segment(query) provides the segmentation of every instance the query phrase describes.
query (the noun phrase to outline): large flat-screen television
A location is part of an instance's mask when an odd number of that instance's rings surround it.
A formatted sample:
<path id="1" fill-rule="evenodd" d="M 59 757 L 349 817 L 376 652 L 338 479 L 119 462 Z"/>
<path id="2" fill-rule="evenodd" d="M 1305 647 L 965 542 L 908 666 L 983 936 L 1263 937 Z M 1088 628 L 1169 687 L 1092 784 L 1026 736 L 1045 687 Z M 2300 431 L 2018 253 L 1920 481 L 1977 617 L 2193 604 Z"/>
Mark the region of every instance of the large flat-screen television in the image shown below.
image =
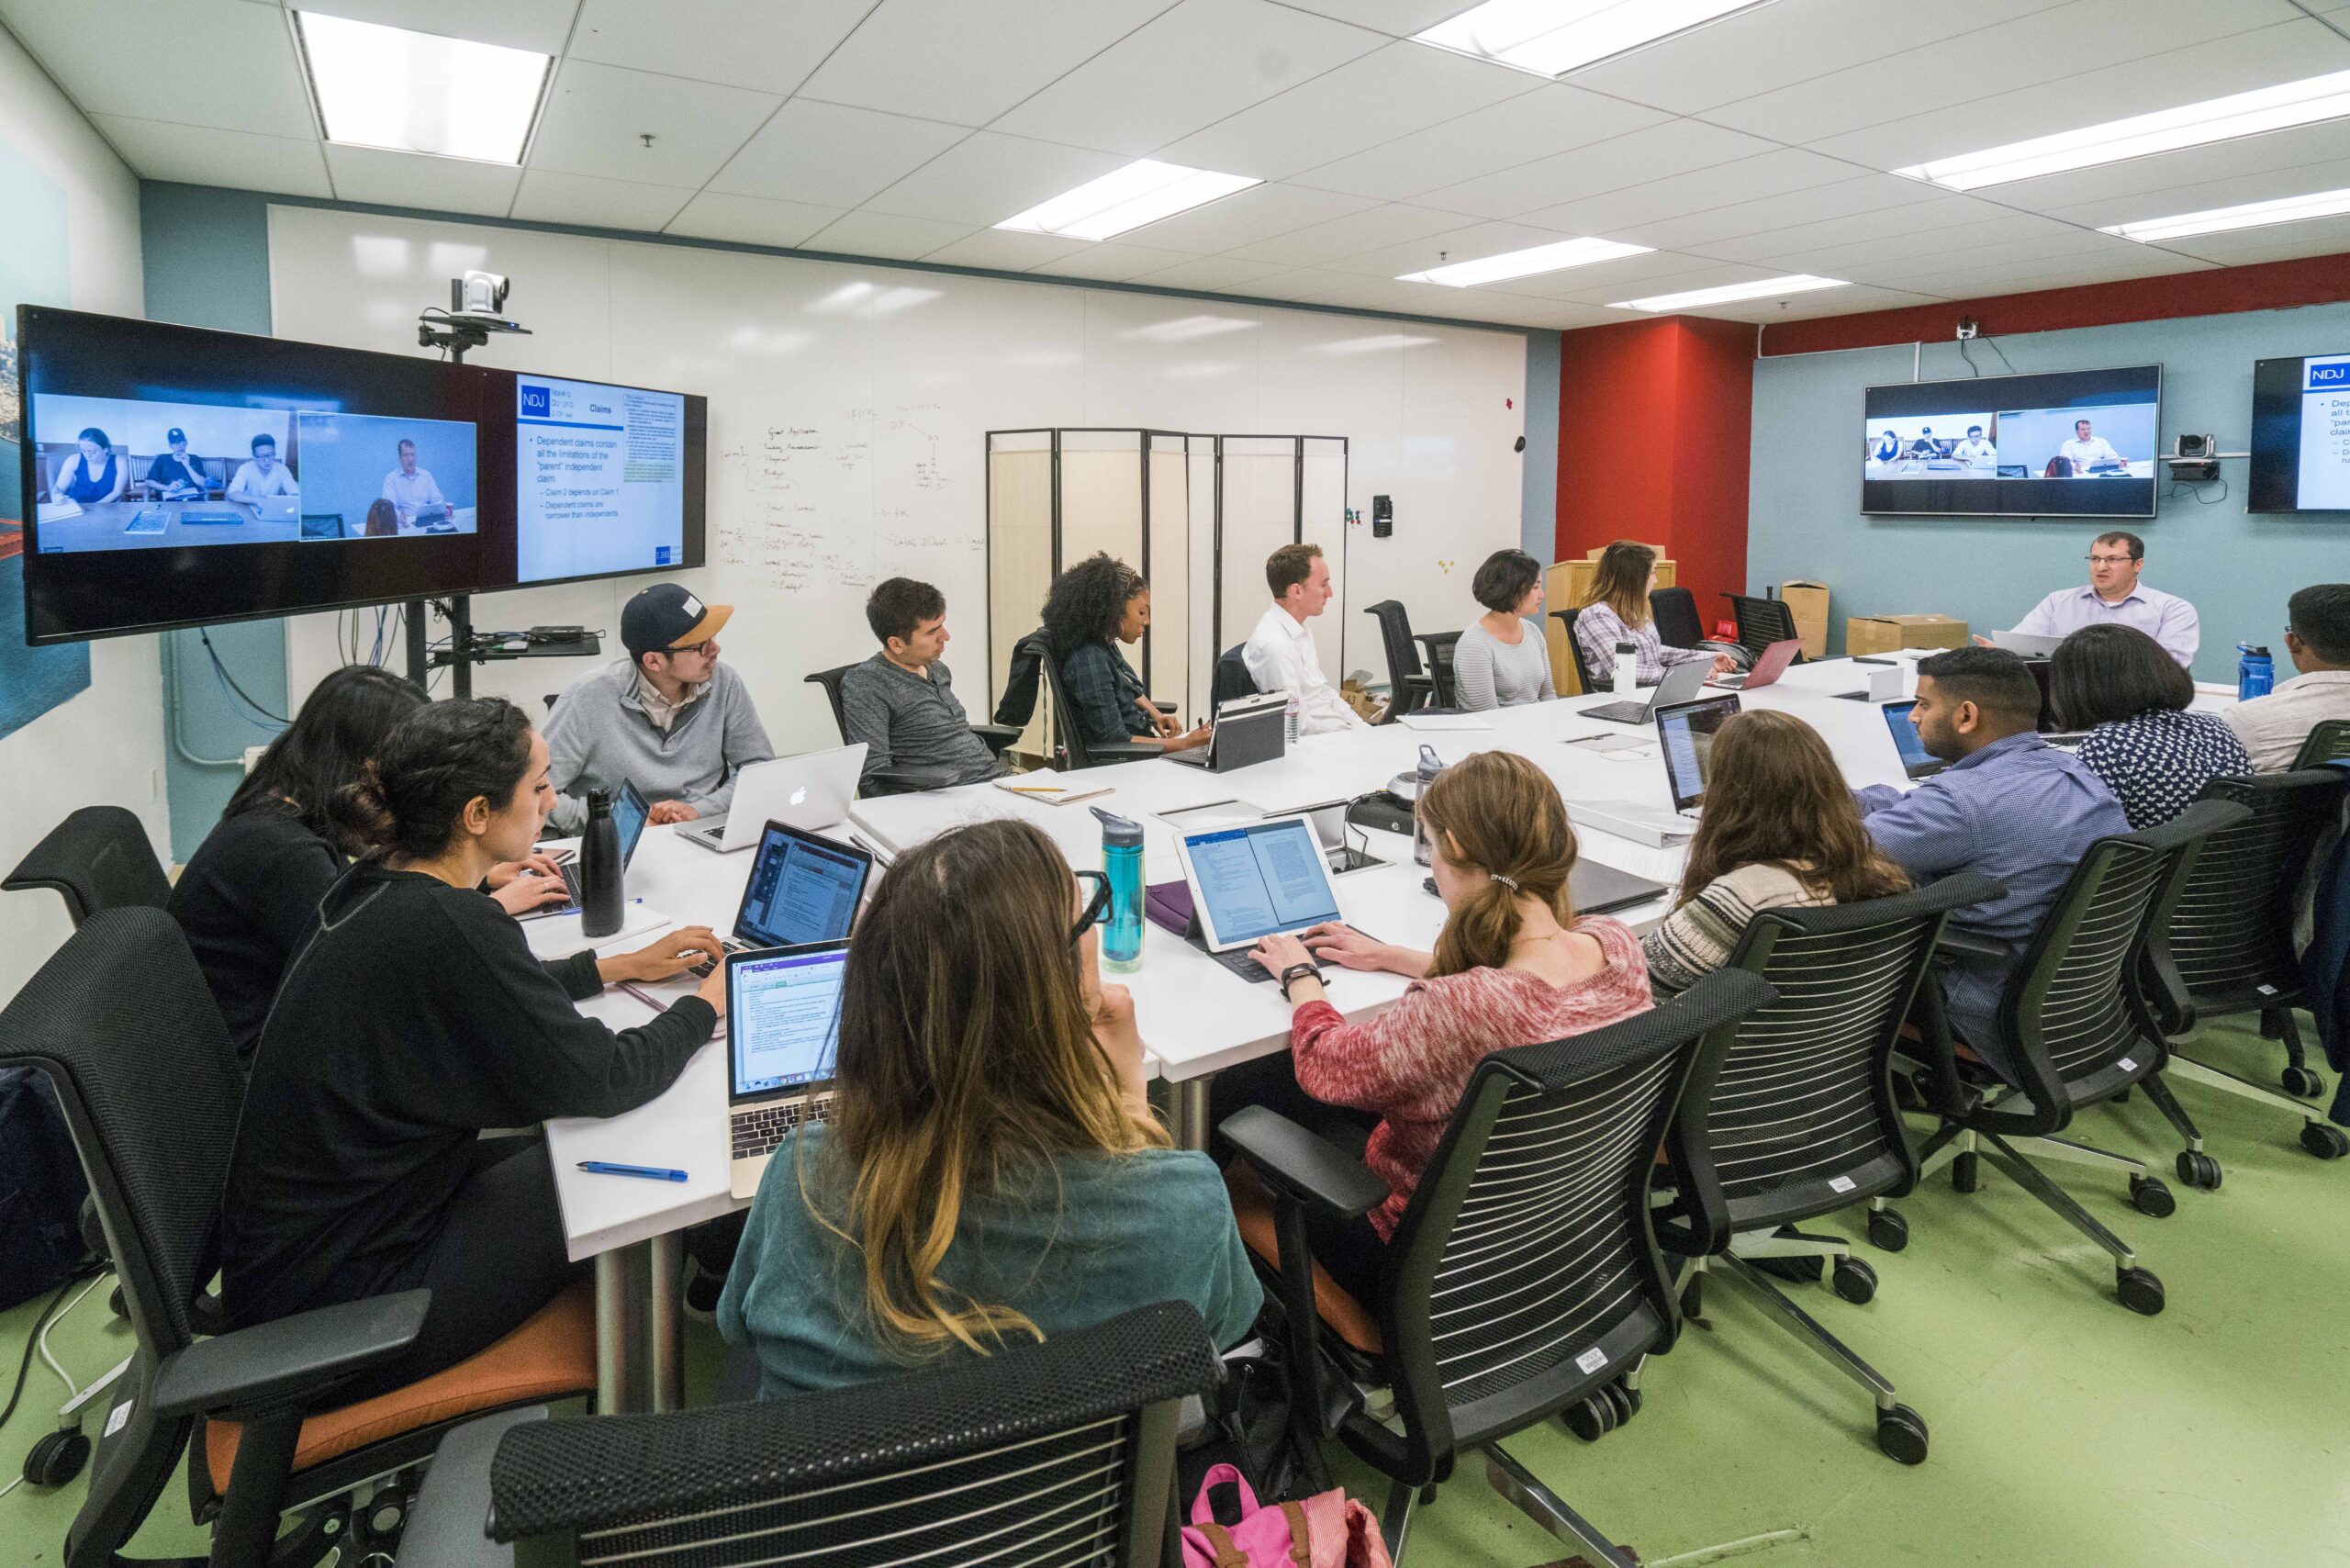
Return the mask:
<path id="1" fill-rule="evenodd" d="M 1866 390 L 1862 459 L 1862 511 L 1889 515 L 2152 518 L 2155 512 L 2161 367 L 2155 365 L 1875 386 Z"/>
<path id="2" fill-rule="evenodd" d="M 2255 513 L 2350 510 L 2350 353 L 2258 360 L 2255 367 L 2251 452 L 2247 510 Z"/>
<path id="3" fill-rule="evenodd" d="M 26 306 L 17 318 L 26 639 L 36 644 L 700 565 L 704 557 L 707 402 L 703 398 Z"/>

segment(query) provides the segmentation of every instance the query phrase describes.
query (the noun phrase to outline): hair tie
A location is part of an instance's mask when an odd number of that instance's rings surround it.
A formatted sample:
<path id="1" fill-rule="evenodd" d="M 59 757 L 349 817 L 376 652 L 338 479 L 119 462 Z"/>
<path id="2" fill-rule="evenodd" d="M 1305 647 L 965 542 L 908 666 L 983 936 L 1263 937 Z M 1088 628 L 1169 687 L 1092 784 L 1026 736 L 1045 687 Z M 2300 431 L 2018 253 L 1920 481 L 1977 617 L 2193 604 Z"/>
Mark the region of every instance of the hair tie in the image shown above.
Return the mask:
<path id="1" fill-rule="evenodd" d="M 1516 879 L 1505 874 L 1495 872 L 1490 873 L 1492 879 L 1510 889 L 1514 891 L 1518 890 L 1519 885 Z"/>

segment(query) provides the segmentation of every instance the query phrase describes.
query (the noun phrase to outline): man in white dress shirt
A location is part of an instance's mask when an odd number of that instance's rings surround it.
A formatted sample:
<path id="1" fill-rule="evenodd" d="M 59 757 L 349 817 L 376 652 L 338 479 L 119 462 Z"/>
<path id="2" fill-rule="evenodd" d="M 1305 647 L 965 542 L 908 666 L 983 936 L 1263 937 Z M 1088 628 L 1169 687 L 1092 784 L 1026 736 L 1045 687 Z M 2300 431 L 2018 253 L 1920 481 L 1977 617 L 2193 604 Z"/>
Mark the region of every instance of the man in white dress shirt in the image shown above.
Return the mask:
<path id="1" fill-rule="evenodd" d="M 445 515 L 446 503 L 431 473 L 418 466 L 415 442 L 403 438 L 397 444 L 398 466 L 385 476 L 381 495 L 395 504 L 402 525 L 413 525 L 420 510 L 440 508 L 440 515 Z"/>
<path id="2" fill-rule="evenodd" d="M 252 438 L 251 459 L 239 466 L 226 492 L 229 499 L 253 502 L 269 497 L 297 496 L 299 487 L 290 470 L 278 462 L 274 438 L 265 434 Z"/>
<path id="3" fill-rule="evenodd" d="M 1314 639 L 1304 622 L 1324 612 L 1334 593 L 1327 564 L 1318 544 L 1287 544 L 1274 551 L 1266 562 L 1267 579 L 1273 599 L 1243 647 L 1243 660 L 1259 692 L 1293 692 L 1299 700 L 1299 734 L 1307 735 L 1367 726 L 1321 669 Z"/>
<path id="4" fill-rule="evenodd" d="M 2012 629 L 2031 635 L 2062 638 L 2087 626 L 2117 622 L 2148 633 L 2183 666 L 2190 668 L 2199 644 L 2199 617 L 2187 599 L 2141 584 L 2145 548 L 2140 536 L 2118 530 L 2097 536 L 2087 559 L 2091 568 L 2088 585 L 2058 590 L 2048 595 Z"/>
<path id="5" fill-rule="evenodd" d="M 1995 445 L 1985 438 L 1983 426 L 1972 425 L 1968 429 L 1964 439 L 1958 443 L 1953 454 L 1957 460 L 1975 467 L 1996 467 L 1998 462 Z"/>
<path id="6" fill-rule="evenodd" d="M 2124 461 L 2113 446 L 2102 437 L 2093 435 L 2090 420 L 2082 419 L 2076 420 L 2074 438 L 2059 444 L 2058 454 L 2069 460 L 2074 476 L 2087 476 L 2092 465 L 2122 465 Z"/>

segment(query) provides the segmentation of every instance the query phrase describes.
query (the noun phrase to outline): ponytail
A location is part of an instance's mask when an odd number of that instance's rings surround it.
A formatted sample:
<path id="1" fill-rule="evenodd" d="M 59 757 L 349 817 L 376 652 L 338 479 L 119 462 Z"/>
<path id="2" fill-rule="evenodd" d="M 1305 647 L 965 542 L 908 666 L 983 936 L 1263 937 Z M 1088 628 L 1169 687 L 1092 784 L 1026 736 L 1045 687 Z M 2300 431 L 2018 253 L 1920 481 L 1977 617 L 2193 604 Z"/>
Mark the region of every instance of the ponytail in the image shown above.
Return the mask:
<path id="1" fill-rule="evenodd" d="M 468 803 L 479 797 L 500 808 L 511 798 L 529 765 L 531 725 L 521 710 L 500 698 L 435 702 L 418 708 L 391 730 L 378 756 L 363 766 L 356 778 L 335 793 L 330 807 L 334 826 L 344 842 L 368 860 L 429 858 L 448 848 Z"/>
<path id="2" fill-rule="evenodd" d="M 1533 897 L 1548 906 L 1562 928 L 1572 928 L 1574 919 L 1568 882 L 1579 848 L 1557 788 L 1530 760 L 1513 753 L 1483 751 L 1445 769 L 1421 797 L 1417 807 L 1428 834 L 1442 839 L 1441 853 L 1456 866 L 1488 872 L 1491 880 L 1449 915 L 1436 945 L 1430 974 L 1433 978 L 1505 965 L 1524 924 L 1520 899 Z"/>

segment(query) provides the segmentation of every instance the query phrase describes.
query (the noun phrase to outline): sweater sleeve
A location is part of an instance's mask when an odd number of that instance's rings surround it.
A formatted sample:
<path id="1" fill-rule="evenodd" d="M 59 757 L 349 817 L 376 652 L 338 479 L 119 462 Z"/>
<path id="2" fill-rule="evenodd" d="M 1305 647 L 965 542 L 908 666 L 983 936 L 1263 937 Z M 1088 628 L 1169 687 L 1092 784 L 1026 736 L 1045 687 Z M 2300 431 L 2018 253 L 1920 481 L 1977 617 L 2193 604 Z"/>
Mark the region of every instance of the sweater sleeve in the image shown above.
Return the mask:
<path id="1" fill-rule="evenodd" d="M 719 666 L 719 689 L 711 698 L 722 704 L 720 715 L 723 720 L 722 754 L 726 771 L 722 780 L 695 804 L 704 816 L 727 812 L 740 771 L 747 766 L 771 759 L 776 754 L 760 721 L 746 685 L 736 672 L 722 665 Z"/>
<path id="2" fill-rule="evenodd" d="M 1393 1005 L 1359 1023 L 1349 1023 L 1326 1000 L 1300 1006 L 1292 1019 L 1292 1049 L 1294 1072 L 1300 1086 L 1318 1101 L 1387 1114 L 1433 1081 L 1427 1045 L 1446 1032 L 1447 1025 L 1438 995 L 1426 982 L 1415 982 Z"/>
<path id="3" fill-rule="evenodd" d="M 1551 671 L 1547 642 L 1539 625 L 1532 620 L 1527 620 L 1522 622 L 1528 628 L 1525 635 L 1531 645 L 1540 650 L 1539 699 L 1545 701 L 1554 700 L 1558 696 Z"/>
<path id="4" fill-rule="evenodd" d="M 1499 706 L 1494 679 L 1493 642 L 1482 627 L 1472 625 L 1455 643 L 1452 666 L 1456 700 L 1461 709 L 1473 711 L 1490 711 Z"/>
<path id="5" fill-rule="evenodd" d="M 541 731 L 550 752 L 549 779 L 558 797 L 549 819 L 549 828 L 560 834 L 576 834 L 584 828 L 587 809 L 584 796 L 573 792 L 586 772 L 592 725 L 587 722 L 583 711 L 589 701 L 590 681 L 582 680 L 565 690 L 558 699 Z"/>
<path id="6" fill-rule="evenodd" d="M 308 933 L 319 902 L 345 868 L 328 843 L 306 834 L 299 842 L 288 841 L 279 852 L 271 856 L 248 884 L 256 894 L 248 916 L 285 955 L 297 954 Z"/>

